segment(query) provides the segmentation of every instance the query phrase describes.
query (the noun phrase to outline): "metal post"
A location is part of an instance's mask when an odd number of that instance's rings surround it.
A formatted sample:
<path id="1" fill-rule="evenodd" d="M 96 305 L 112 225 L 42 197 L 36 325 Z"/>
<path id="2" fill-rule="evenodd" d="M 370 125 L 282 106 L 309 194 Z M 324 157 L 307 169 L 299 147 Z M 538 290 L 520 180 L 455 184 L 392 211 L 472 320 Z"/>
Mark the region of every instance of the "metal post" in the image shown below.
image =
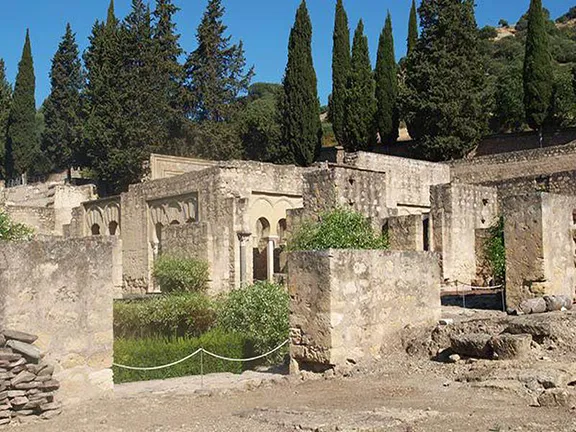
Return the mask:
<path id="1" fill-rule="evenodd" d="M 201 371 L 201 389 L 205 388 L 204 387 L 204 383 L 203 379 L 204 377 L 203 360 L 203 356 L 204 350 L 200 351 L 200 355 Z"/>

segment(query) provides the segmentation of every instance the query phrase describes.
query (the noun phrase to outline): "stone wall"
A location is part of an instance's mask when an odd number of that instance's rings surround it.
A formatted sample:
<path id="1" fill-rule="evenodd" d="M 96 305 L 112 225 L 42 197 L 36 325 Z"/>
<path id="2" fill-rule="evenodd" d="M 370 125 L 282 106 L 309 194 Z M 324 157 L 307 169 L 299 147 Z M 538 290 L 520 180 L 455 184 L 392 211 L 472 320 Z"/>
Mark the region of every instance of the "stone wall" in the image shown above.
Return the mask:
<path id="1" fill-rule="evenodd" d="M 568 145 L 499 154 L 455 161 L 451 163 L 452 181 L 474 184 L 492 182 L 499 182 L 520 177 L 524 177 L 528 174 L 532 176 L 542 176 L 560 172 L 573 170 L 576 165 L 576 142 Z"/>
<path id="2" fill-rule="evenodd" d="M 417 252 L 331 250 L 322 252 L 300 252 L 290 254 L 288 260 L 288 287 L 291 298 L 290 312 L 291 344 L 290 350 L 294 368 L 323 370 L 334 367 L 345 368 L 353 364 L 363 366 L 379 360 L 384 352 L 397 347 L 399 330 L 408 324 L 412 326 L 432 324 L 440 318 L 440 269 L 437 256 L 431 253 Z"/>
<path id="3" fill-rule="evenodd" d="M 344 160 L 346 164 L 357 168 L 379 172 L 386 172 L 387 176 L 386 198 L 387 208 L 398 209 L 397 215 L 427 212 L 430 206 L 430 186 L 435 185 L 450 183 L 451 179 L 450 167 L 447 165 L 372 153 L 360 152 L 359 153 L 347 154 Z"/>
<path id="4" fill-rule="evenodd" d="M 423 251 L 425 246 L 424 237 L 424 220 L 422 215 L 409 215 L 405 216 L 392 217 L 388 219 L 388 231 L 390 246 L 390 250 L 407 251 Z"/>
<path id="5" fill-rule="evenodd" d="M 476 230 L 489 228 L 497 222 L 498 214 L 498 207 L 497 192 L 495 188 L 456 183 L 448 185 L 432 186 L 431 191 L 432 208 L 431 213 L 431 224 L 432 250 L 442 254 L 442 264 L 443 278 L 446 283 L 459 283 L 470 284 L 476 277 L 477 264 L 476 259 Z"/>
<path id="6" fill-rule="evenodd" d="M 116 249 L 120 246 L 114 239 L 87 238 L 0 244 L 0 327 L 17 329 L 39 335 L 36 345 L 45 353 L 45 361 L 55 365 L 55 378 L 61 382 L 59 397 L 64 403 L 73 403 L 93 398 L 111 395 L 113 388 L 111 365 L 113 354 L 113 315 L 114 277 L 118 266 Z"/>
<path id="7" fill-rule="evenodd" d="M 34 229 L 34 233 L 42 235 L 53 235 L 55 227 L 55 212 L 54 208 L 38 207 L 8 206 L 3 208 L 13 221 L 26 225 Z"/>
<path id="8" fill-rule="evenodd" d="M 574 232 L 575 227 L 574 214 L 576 210 L 576 197 L 572 197 L 543 193 L 533 193 L 527 195 L 508 197 L 503 202 L 504 230 L 506 250 L 506 298 L 508 307 L 517 308 L 523 300 L 544 295 L 563 295 L 574 296 L 575 278 L 575 256 Z"/>
<path id="9" fill-rule="evenodd" d="M 152 154 L 150 158 L 150 180 L 154 180 L 172 177 L 180 175 L 189 172 L 199 171 L 208 168 L 217 164 L 217 162 L 207 160 L 183 157 L 172 156 L 168 155 Z"/>

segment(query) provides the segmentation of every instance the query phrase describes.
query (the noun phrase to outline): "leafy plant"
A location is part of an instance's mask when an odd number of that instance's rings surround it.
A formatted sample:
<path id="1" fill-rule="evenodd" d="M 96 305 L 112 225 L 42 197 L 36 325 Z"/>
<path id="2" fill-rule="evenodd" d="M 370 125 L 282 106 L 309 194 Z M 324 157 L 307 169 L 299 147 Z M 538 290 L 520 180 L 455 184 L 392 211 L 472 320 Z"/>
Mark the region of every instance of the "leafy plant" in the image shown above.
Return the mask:
<path id="1" fill-rule="evenodd" d="M 289 328 L 289 296 L 287 292 L 282 286 L 266 282 L 259 282 L 253 285 L 233 291 L 227 297 L 223 298 L 220 307 L 218 319 L 219 325 L 227 331 L 241 334 L 252 343 L 256 353 L 262 354 L 278 346 L 288 338 Z"/>
<path id="2" fill-rule="evenodd" d="M 505 283 L 506 273 L 506 254 L 504 240 L 504 219 L 501 217 L 495 225 L 489 229 L 490 236 L 485 245 L 485 253 L 491 265 L 495 282 L 499 284 Z"/>
<path id="3" fill-rule="evenodd" d="M 114 345 L 114 363 L 132 366 L 149 367 L 172 363 L 185 357 L 202 348 L 219 355 L 234 358 L 246 358 L 253 355 L 249 348 L 249 344 L 241 334 L 226 332 L 220 329 L 214 329 L 196 338 L 177 338 L 173 339 L 163 338 L 127 339 L 116 339 Z M 153 371 L 136 371 L 114 367 L 114 382 L 119 383 L 150 380 L 222 372 L 240 373 L 251 365 L 249 364 L 225 361 L 213 358 L 205 354 L 199 354 L 194 357 L 177 365 L 164 369 Z"/>
<path id="4" fill-rule="evenodd" d="M 216 320 L 216 308 L 213 302 L 205 295 L 196 293 L 189 293 L 185 294 L 173 294 L 151 299 L 114 302 L 114 331 L 115 337 L 123 338 L 148 337 L 183 337 L 198 336 L 214 327 Z"/>
<path id="5" fill-rule="evenodd" d="M 0 209 L 0 240 L 7 241 L 15 241 L 30 240 L 34 233 L 33 229 L 23 224 L 17 223 L 12 220 L 7 213 Z"/>
<path id="6" fill-rule="evenodd" d="M 379 235 L 375 233 L 369 221 L 361 214 L 351 210 L 339 208 L 322 214 L 319 222 L 304 222 L 288 243 L 288 251 L 314 250 L 343 249 L 387 249 L 389 245 L 386 234 Z"/>
<path id="7" fill-rule="evenodd" d="M 176 257 L 176 256 L 165 255 L 159 257 L 154 264 L 153 275 L 156 281 L 164 293 L 193 292 L 201 292 L 206 291 L 209 279 L 209 267 L 207 263 L 196 259 Z"/>

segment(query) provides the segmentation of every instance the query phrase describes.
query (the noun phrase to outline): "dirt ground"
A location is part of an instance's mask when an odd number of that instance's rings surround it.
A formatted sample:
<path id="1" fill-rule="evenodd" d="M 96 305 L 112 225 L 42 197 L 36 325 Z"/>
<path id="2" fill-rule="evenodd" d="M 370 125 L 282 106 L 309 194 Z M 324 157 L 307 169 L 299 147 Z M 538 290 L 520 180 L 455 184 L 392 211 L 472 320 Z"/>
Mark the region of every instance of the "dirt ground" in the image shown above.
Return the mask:
<path id="1" fill-rule="evenodd" d="M 370 374 L 355 374 L 346 378 L 303 380 L 299 377 L 286 377 L 249 374 L 243 377 L 215 376 L 205 378 L 200 390 L 198 377 L 118 386 L 114 399 L 97 401 L 90 404 L 65 409 L 61 416 L 45 422 L 6 427 L 6 430 L 59 432 L 86 431 L 110 432 L 129 431 L 185 431 L 284 432 L 298 430 L 324 432 L 330 431 L 365 432 L 389 431 L 396 432 L 462 432 L 483 431 L 576 432 L 576 411 L 569 407 L 536 407 L 537 392 L 530 391 L 531 376 L 542 382 L 571 381 L 563 375 L 574 373 L 572 353 L 562 351 L 562 344 L 558 341 L 558 348 L 536 351 L 523 363 L 484 360 L 464 361 L 454 364 L 431 361 L 425 356 L 396 355 L 380 362 L 379 372 Z M 542 381 L 542 374 L 551 378 Z M 558 359 L 553 356 L 554 350 L 558 352 Z M 479 326 L 475 321 L 467 326 Z M 562 385 L 575 386 L 575 382 Z"/>

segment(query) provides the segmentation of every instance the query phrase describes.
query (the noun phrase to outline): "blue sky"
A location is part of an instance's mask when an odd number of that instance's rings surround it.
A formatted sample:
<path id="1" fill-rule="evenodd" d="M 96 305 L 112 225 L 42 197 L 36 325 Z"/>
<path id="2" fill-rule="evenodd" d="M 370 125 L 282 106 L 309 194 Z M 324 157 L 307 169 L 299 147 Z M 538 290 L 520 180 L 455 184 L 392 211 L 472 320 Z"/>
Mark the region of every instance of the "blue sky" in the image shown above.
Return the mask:
<path id="1" fill-rule="evenodd" d="M 41 104 L 50 91 L 49 74 L 51 59 L 55 52 L 67 22 L 71 23 L 81 50 L 86 48 L 92 25 L 96 19 L 104 19 L 109 0 L 19 0 L 5 3 L 0 20 L 0 57 L 6 61 L 8 76 L 13 83 L 22 49 L 26 28 L 30 28 L 37 83 L 37 105 Z M 225 20 L 234 39 L 244 41 L 248 63 L 256 68 L 256 81 L 281 82 L 286 62 L 288 36 L 300 0 L 222 0 L 227 10 Z M 345 4 L 353 31 L 359 19 L 363 18 L 370 45 L 371 55 L 374 59 L 378 38 L 389 9 L 392 15 L 397 58 L 404 56 L 410 0 L 346 0 Z M 331 90 L 331 60 L 333 17 L 335 0 L 307 0 L 314 28 L 313 45 L 314 59 L 318 80 L 320 100 L 325 103 Z M 514 23 L 528 7 L 530 0 L 477 0 L 477 18 L 479 25 L 496 25 L 501 17 Z M 181 9 L 176 18 L 183 48 L 189 52 L 195 48 L 195 31 L 208 0 L 175 0 Z M 576 1 L 564 0 L 544 0 L 544 4 L 555 18 L 566 12 Z M 130 0 L 116 0 L 116 13 L 123 18 L 130 8 Z"/>

